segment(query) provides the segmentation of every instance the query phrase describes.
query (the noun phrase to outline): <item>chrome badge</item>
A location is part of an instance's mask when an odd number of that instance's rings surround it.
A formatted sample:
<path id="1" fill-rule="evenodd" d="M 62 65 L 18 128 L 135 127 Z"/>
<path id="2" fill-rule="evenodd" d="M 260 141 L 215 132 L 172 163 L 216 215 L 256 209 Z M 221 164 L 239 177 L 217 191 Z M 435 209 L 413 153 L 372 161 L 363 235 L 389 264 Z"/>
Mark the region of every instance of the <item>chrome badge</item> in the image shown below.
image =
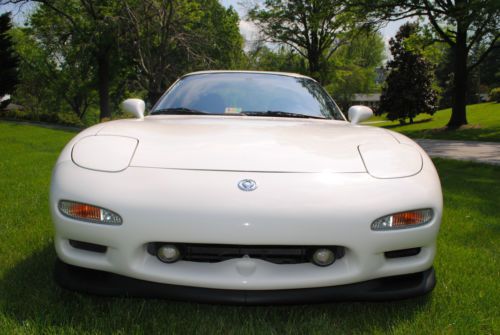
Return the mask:
<path id="1" fill-rule="evenodd" d="M 254 180 L 250 179 L 244 179 L 240 181 L 239 180 L 238 187 L 239 189 L 246 192 L 250 191 L 254 191 L 257 187 L 257 183 Z"/>

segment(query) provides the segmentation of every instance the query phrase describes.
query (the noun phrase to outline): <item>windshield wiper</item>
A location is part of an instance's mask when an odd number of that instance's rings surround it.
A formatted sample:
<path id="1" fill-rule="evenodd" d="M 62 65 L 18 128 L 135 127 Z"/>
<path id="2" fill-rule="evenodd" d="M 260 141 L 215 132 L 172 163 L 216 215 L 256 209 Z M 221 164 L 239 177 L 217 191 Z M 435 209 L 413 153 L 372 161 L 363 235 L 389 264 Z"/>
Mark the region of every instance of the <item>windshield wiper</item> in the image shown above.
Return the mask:
<path id="1" fill-rule="evenodd" d="M 218 114 L 201 111 L 194 109 L 187 108 L 181 107 L 171 108 L 159 109 L 152 112 L 151 115 L 234 115 L 257 116 L 279 117 L 302 118 L 325 119 L 327 118 L 323 117 L 315 116 L 310 115 L 295 113 L 280 111 L 246 111 L 238 113 L 232 114 Z"/>
<path id="2" fill-rule="evenodd" d="M 191 115 L 214 115 L 211 113 L 205 112 L 193 109 L 181 107 L 177 107 L 179 108 L 172 108 L 158 109 L 152 112 L 151 115 L 186 115 L 184 114 Z"/>
<path id="3" fill-rule="evenodd" d="M 268 111 L 244 111 L 241 113 L 242 115 L 253 116 L 259 116 L 280 117 L 301 118 L 325 119 L 327 118 L 323 117 L 315 116 L 310 115 L 295 113 L 280 111 L 274 111 L 270 110 Z"/>

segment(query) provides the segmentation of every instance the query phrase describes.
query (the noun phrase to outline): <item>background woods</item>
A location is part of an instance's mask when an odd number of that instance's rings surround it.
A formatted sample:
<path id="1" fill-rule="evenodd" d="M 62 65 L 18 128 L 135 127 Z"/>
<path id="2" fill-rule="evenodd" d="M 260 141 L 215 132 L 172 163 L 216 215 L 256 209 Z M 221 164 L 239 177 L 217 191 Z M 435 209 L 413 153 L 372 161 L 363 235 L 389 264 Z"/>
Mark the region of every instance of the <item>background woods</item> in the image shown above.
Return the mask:
<path id="1" fill-rule="evenodd" d="M 327 0 L 266 0 L 249 2 L 246 15 L 242 18 L 235 9 L 216 0 L 0 0 L 0 5 L 10 8 L 28 7 L 26 14 L 13 25 L 8 14 L 2 14 L 0 22 L 2 75 L 0 86 L 0 98 L 11 96 L 11 102 L 20 108 L 0 111 L 2 116 L 80 125 L 85 125 L 120 116 L 118 105 L 123 98 L 132 96 L 144 98 L 150 107 L 178 77 L 190 71 L 217 69 L 247 69 L 296 72 L 307 74 L 320 81 L 344 110 L 354 103 L 360 103 L 358 96 L 377 98 L 383 92 L 380 107 L 376 104 L 377 112 L 404 123 L 420 113 L 432 113 L 438 107 L 453 107 L 448 127 L 455 128 L 467 123 L 466 104 L 479 102 L 489 92 L 500 86 L 499 56 L 500 52 L 499 29 L 500 2 L 487 0 L 427 1 L 385 0 L 376 1 L 354 0 L 345 1 Z M 397 50 L 387 45 L 379 29 L 389 22 L 401 20 L 416 22 L 411 32 L 400 36 Z M 400 99 L 387 100 L 391 93 L 400 91 L 406 87 L 407 96 L 414 96 L 414 104 L 402 103 Z M 257 38 L 246 42 L 240 33 L 241 23 L 253 25 Z M 409 94 L 417 87 L 427 87 L 424 95 Z M 403 65 L 416 72 L 403 74 L 400 70 Z M 418 86 L 410 82 L 417 77 L 422 78 Z"/>

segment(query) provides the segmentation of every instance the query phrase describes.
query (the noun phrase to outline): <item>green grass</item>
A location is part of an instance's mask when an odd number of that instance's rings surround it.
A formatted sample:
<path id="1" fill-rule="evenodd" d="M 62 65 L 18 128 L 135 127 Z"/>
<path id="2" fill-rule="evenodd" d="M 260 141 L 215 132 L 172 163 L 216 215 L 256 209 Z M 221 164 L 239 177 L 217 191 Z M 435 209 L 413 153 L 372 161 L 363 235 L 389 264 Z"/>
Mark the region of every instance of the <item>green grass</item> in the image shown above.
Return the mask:
<path id="1" fill-rule="evenodd" d="M 450 118 L 451 113 L 451 109 L 446 109 L 438 111 L 432 116 L 425 114 L 419 114 L 415 120 L 415 124 L 409 124 L 401 126 L 398 121 L 387 121 L 384 116 L 375 116 L 366 121 L 368 122 L 379 121 L 385 121 L 383 122 L 371 124 L 400 132 L 412 138 L 446 139 L 451 140 L 466 140 L 483 141 L 500 142 L 500 103 L 489 102 L 491 103 L 485 103 L 467 106 L 467 111 L 468 125 L 456 130 L 448 130 L 444 129 Z"/>
<path id="2" fill-rule="evenodd" d="M 0 122 L 0 334 L 112 333 L 125 334 L 133 333 L 264 334 L 318 334 L 322 333 L 375 334 L 494 334 L 500 332 L 499 309 L 499 239 L 500 167 L 463 162 L 440 160 L 435 161 L 442 180 L 445 200 L 445 209 L 442 228 L 439 237 L 437 258 L 435 264 L 437 275 L 437 286 L 430 296 L 411 300 L 385 303 L 342 303 L 295 306 L 245 307 L 219 306 L 157 300 L 103 298 L 78 294 L 60 289 L 52 280 L 52 267 L 56 256 L 52 244 L 53 231 L 48 208 L 48 195 L 51 170 L 59 152 L 74 133 L 11 123 Z"/>

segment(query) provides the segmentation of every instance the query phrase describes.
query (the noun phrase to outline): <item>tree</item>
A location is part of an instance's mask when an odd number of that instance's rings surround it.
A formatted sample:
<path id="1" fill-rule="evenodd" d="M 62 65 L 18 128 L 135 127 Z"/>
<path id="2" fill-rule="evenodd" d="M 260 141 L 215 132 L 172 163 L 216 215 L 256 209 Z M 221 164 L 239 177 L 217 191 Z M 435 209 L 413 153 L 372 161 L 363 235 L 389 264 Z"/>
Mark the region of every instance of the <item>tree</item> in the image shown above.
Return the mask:
<path id="1" fill-rule="evenodd" d="M 341 108 L 345 110 L 349 107 L 354 93 L 368 93 L 380 90 L 376 82 L 377 71 L 385 57 L 385 46 L 382 36 L 377 32 L 366 30 L 354 35 L 350 42 L 340 46 L 327 63 L 323 67 L 323 83 L 328 92 L 333 96 Z M 276 48 L 271 48 L 261 41 L 257 41 L 247 53 L 247 61 L 245 68 L 268 71 L 276 71 L 302 73 L 308 73 L 306 59 L 289 46 L 283 45 Z"/>
<path id="2" fill-rule="evenodd" d="M 254 44 L 250 50 L 246 53 L 246 63 L 244 64 L 244 68 L 263 71 L 274 71 L 300 73 L 307 73 L 307 67 L 304 58 L 288 46 L 281 46 L 272 50 L 261 41 Z"/>
<path id="3" fill-rule="evenodd" d="M 44 57 L 40 60 L 30 58 L 25 50 L 23 60 L 31 67 L 31 71 L 36 71 L 41 79 L 47 84 L 51 86 L 52 94 L 67 104 L 78 119 L 82 119 L 94 100 L 97 66 L 95 65 L 92 50 L 85 45 L 81 45 L 78 41 L 73 39 L 73 35 L 68 33 L 64 20 L 58 16 L 54 16 L 51 10 L 42 5 L 38 10 L 33 13 L 30 19 L 30 28 L 24 29 L 27 47 L 39 48 Z"/>
<path id="4" fill-rule="evenodd" d="M 52 22 L 57 25 L 55 31 L 63 32 L 74 45 L 87 48 L 93 57 L 92 61 L 96 66 L 95 81 L 99 97 L 100 120 L 111 117 L 110 100 L 110 86 L 117 72 L 120 59 L 118 51 L 119 33 L 119 28 L 117 24 L 118 13 L 122 10 L 122 2 L 115 0 L 0 0 L 0 4 L 22 4 L 31 2 L 39 4 L 42 10 L 48 11 L 59 19 Z"/>
<path id="5" fill-rule="evenodd" d="M 45 121 L 58 121 L 60 115 L 73 113 L 72 120 L 76 123 L 82 120 L 88 109 L 95 99 L 95 90 L 93 89 L 92 66 L 89 62 L 89 56 L 82 53 L 80 49 L 74 48 L 72 44 L 57 40 L 58 34 L 52 34 L 54 26 L 49 24 L 50 21 L 43 20 L 39 11 L 31 21 L 42 21 L 43 25 L 32 23 L 32 27 L 22 28 L 14 28 L 12 34 L 16 51 L 20 56 L 19 76 L 20 80 L 15 92 L 16 100 L 32 113 L 32 119 L 49 118 Z M 49 14 L 49 20 L 55 17 Z"/>
<path id="6" fill-rule="evenodd" d="M 347 10 L 345 1 L 335 0 L 317 0 L 313 1 L 299 0 L 265 0 L 263 9 L 257 5 L 249 11 L 249 16 L 259 28 L 266 41 L 287 45 L 293 49 L 307 60 L 309 74 L 324 83 L 325 79 L 323 71 L 327 63 L 338 48 L 346 43 L 351 38 L 350 33 L 360 27 L 361 20 L 352 12 Z"/>
<path id="7" fill-rule="evenodd" d="M 416 0 L 350 0 L 350 5 L 364 11 L 370 12 L 373 20 L 398 20 L 404 18 L 417 16 L 426 18 L 433 29 L 437 40 L 448 44 L 451 48 L 453 64 L 453 97 L 452 114 L 448 124 L 448 128 L 456 128 L 467 123 L 466 113 L 467 79 L 469 73 L 481 63 L 492 49 L 497 47 L 495 43 L 500 37 L 500 2 L 496 0 Z M 483 52 L 473 61 L 469 62 L 469 55 L 479 45 L 483 45 Z"/>
<path id="8" fill-rule="evenodd" d="M 243 59 L 244 54 L 243 47 L 244 41 L 239 29 L 239 18 L 238 14 L 232 7 L 226 8 L 222 6 L 219 0 L 196 0 L 200 4 L 200 8 L 203 14 L 195 28 L 198 34 L 203 37 L 205 42 L 202 46 L 204 51 L 210 60 L 209 64 L 202 64 L 203 67 L 213 69 L 235 69 L 239 67 Z"/>
<path id="9" fill-rule="evenodd" d="M 496 42 L 496 47 L 489 53 L 480 66 L 480 80 L 481 84 L 486 86 L 490 89 L 496 87 L 500 87 L 500 40 Z"/>
<path id="10" fill-rule="evenodd" d="M 387 69 L 389 74 L 382 92 L 380 106 L 380 113 L 387 113 L 387 118 L 391 120 L 399 119 L 403 123 L 408 117 L 411 124 L 416 116 L 421 113 L 434 114 L 437 108 L 437 96 L 432 87 L 432 68 L 429 62 L 424 59 L 422 55 L 414 51 L 408 50 L 405 46 L 405 40 L 418 31 L 418 25 L 414 23 L 405 23 L 399 30 L 395 37 L 390 40 L 390 48 L 393 58 L 387 65 Z"/>
<path id="11" fill-rule="evenodd" d="M 0 98 L 7 94 L 12 93 L 18 81 L 18 66 L 19 60 L 17 55 L 14 50 L 12 40 L 9 34 L 12 27 L 10 13 L 5 13 L 0 16 L 0 62 L 1 66 L 0 87 Z"/>
<path id="12" fill-rule="evenodd" d="M 431 27 L 425 24 L 425 20 L 418 20 L 418 31 L 414 33 L 405 39 L 404 44 L 406 50 L 419 54 L 428 62 L 431 64 L 434 70 L 433 83 L 433 87 L 437 94 L 440 108 L 448 108 L 452 106 L 453 88 L 453 70 L 452 57 L 449 45 L 445 43 L 436 43 L 434 34 Z"/>
<path id="13" fill-rule="evenodd" d="M 111 103 L 117 105 L 122 96 L 131 91 L 142 96 L 146 95 L 150 103 L 154 103 L 174 80 L 181 75 L 191 70 L 218 68 L 234 68 L 239 65 L 243 56 L 243 41 L 238 28 L 239 17 L 233 8 L 226 9 L 216 0 L 48 0 L 0 0 L 0 4 L 9 3 L 21 4 L 31 2 L 38 4 L 30 17 L 27 33 L 40 52 L 44 54 L 46 62 L 34 62 L 31 67 L 25 66 L 25 77 L 36 78 L 35 73 L 46 82 L 45 86 L 49 86 L 81 118 L 94 99 L 94 87 L 98 94 L 101 120 L 111 117 Z M 23 65 L 29 65 L 28 57 Z"/>
<path id="14" fill-rule="evenodd" d="M 354 93 L 371 93 L 380 91 L 380 87 L 376 84 L 377 68 L 380 68 L 385 57 L 385 44 L 382 37 L 379 33 L 372 31 L 363 31 L 352 38 L 349 43 L 340 47 L 330 61 L 328 69 L 329 83 L 326 88 L 335 99 L 337 103 L 343 110 L 347 110 L 351 103 Z"/>
<path id="15" fill-rule="evenodd" d="M 40 115 L 51 106 L 50 112 L 56 114 L 60 111 L 60 102 L 55 99 L 49 84 L 43 78 L 38 70 L 40 68 L 45 68 L 47 56 L 34 40 L 28 37 L 23 28 L 14 28 L 11 33 L 16 51 L 19 56 L 19 63 L 18 74 L 19 82 L 13 95 L 15 103 L 22 105 L 25 111 L 31 113 L 30 118 L 37 121 L 41 119 Z"/>
<path id="16" fill-rule="evenodd" d="M 202 1 L 187 0 L 183 1 L 175 0 L 128 0 L 124 2 L 125 12 L 123 27 L 125 27 L 130 50 L 136 66 L 138 75 L 138 82 L 141 88 L 147 91 L 147 100 L 152 104 L 158 100 L 170 83 L 183 74 L 196 69 L 225 68 L 235 67 L 243 53 L 242 47 L 243 41 L 238 29 L 238 15 L 232 8 L 226 9 L 216 0 Z"/>

